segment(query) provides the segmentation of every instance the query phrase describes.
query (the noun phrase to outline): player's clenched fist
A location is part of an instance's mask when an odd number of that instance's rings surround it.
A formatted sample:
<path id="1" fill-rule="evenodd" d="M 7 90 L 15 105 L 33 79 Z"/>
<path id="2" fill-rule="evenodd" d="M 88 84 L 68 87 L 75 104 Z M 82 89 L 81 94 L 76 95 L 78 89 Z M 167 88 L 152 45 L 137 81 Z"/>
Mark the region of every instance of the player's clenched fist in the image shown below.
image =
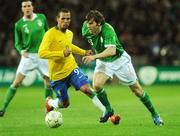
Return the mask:
<path id="1" fill-rule="evenodd" d="M 64 57 L 68 57 L 72 52 L 72 50 L 68 47 L 70 46 L 66 46 L 65 50 L 63 51 L 64 53 Z"/>

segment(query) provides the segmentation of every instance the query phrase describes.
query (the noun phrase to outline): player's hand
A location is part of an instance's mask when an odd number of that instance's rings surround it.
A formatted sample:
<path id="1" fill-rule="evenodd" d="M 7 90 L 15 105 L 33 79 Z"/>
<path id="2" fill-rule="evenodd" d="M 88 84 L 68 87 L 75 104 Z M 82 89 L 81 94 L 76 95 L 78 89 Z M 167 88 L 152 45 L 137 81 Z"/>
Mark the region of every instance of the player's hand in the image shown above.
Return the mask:
<path id="1" fill-rule="evenodd" d="M 21 54 L 22 56 L 27 58 L 28 57 L 27 52 L 27 50 L 25 49 L 21 51 Z"/>
<path id="2" fill-rule="evenodd" d="M 94 60 L 95 60 L 94 56 L 84 56 L 82 59 L 83 63 L 87 65 L 88 64 L 92 62 Z"/>
<path id="3" fill-rule="evenodd" d="M 93 55 L 93 51 L 91 50 L 86 50 L 85 56 Z"/>
<path id="4" fill-rule="evenodd" d="M 68 47 L 70 46 L 66 46 L 65 50 L 63 51 L 64 55 L 64 57 L 68 57 L 72 52 L 72 50 Z"/>

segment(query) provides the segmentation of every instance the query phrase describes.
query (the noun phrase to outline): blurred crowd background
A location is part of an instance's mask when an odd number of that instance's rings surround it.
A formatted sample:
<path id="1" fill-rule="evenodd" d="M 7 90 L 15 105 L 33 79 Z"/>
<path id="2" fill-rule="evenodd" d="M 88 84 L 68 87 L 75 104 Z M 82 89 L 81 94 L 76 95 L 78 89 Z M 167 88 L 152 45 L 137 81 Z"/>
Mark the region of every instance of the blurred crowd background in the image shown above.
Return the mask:
<path id="1" fill-rule="evenodd" d="M 120 38 L 126 51 L 132 56 L 133 61 L 135 66 L 144 65 L 152 65 L 156 66 L 163 65 L 171 65 L 180 66 L 180 0 L 33 0 L 33 4 L 35 8 L 35 12 L 39 12 L 44 13 L 47 17 L 50 27 L 56 25 L 56 21 L 55 17 L 58 9 L 63 7 L 71 9 L 72 14 L 72 18 L 71 29 L 74 33 L 74 43 L 85 49 L 89 49 L 88 43 L 82 38 L 81 33 L 81 27 L 84 20 L 87 12 L 92 9 L 96 9 L 101 11 L 104 14 L 106 21 L 110 23 L 115 29 L 119 38 Z M 21 0 L 14 0 L 10 1 L 4 0 L 0 0 L 0 66 L 17 66 L 20 58 L 20 56 L 17 52 L 14 47 L 14 25 L 17 20 L 22 17 L 21 6 Z M 81 64 L 80 58 L 78 61 Z"/>

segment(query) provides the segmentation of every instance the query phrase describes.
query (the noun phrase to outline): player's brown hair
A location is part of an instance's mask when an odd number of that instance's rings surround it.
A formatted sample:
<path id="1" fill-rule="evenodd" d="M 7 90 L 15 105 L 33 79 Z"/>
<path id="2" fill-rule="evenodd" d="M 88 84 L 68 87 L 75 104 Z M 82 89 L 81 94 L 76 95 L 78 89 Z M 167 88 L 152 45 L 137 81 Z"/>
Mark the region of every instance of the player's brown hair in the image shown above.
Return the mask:
<path id="1" fill-rule="evenodd" d="M 98 23 L 103 24 L 105 21 L 103 14 L 97 10 L 91 10 L 88 14 L 87 12 L 86 19 L 87 21 L 91 21 L 89 20 L 94 19 L 95 22 Z"/>

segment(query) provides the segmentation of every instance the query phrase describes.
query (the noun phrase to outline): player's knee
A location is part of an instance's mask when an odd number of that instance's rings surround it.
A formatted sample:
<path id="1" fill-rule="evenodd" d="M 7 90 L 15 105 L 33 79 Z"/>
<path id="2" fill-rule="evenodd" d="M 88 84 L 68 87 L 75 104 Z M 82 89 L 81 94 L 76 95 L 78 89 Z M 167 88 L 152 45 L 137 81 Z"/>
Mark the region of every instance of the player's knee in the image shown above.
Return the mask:
<path id="1" fill-rule="evenodd" d="M 136 85 L 132 87 L 131 88 L 132 91 L 136 96 L 141 97 L 143 93 L 143 92 L 141 87 L 137 85 Z"/>
<path id="2" fill-rule="evenodd" d="M 82 92 L 86 94 L 87 95 L 91 95 L 92 93 L 92 91 L 88 85 L 85 85 L 81 87 L 80 90 Z"/>
<path id="3" fill-rule="evenodd" d="M 90 88 L 88 85 L 84 85 L 80 87 L 80 90 L 84 92 L 91 89 Z"/>
<path id="4" fill-rule="evenodd" d="M 21 84 L 21 82 L 14 82 L 11 86 L 11 87 L 16 88 L 18 88 Z"/>
<path id="5" fill-rule="evenodd" d="M 97 92 L 103 89 L 102 88 L 100 85 L 96 84 L 94 84 L 93 87 L 95 90 Z"/>

